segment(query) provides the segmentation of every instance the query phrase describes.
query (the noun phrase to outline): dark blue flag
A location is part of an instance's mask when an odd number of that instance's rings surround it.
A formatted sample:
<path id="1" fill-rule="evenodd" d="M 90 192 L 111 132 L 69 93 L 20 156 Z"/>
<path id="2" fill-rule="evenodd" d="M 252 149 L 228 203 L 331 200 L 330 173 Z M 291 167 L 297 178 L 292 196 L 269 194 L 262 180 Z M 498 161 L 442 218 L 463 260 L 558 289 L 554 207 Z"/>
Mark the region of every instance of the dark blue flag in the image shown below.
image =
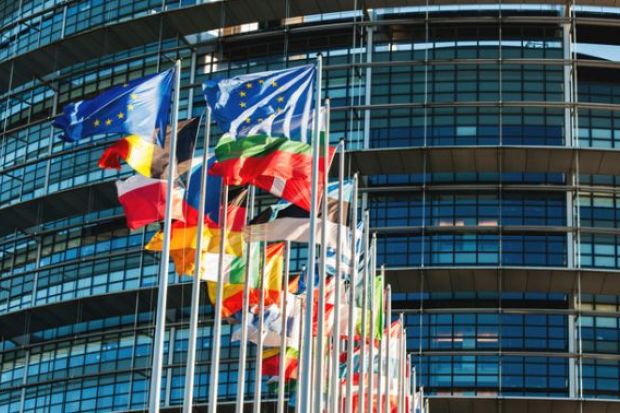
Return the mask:
<path id="1" fill-rule="evenodd" d="M 304 65 L 296 68 L 247 74 L 225 79 L 207 81 L 202 85 L 207 104 L 211 107 L 214 119 L 221 131 L 235 138 L 262 134 L 274 137 L 283 137 L 304 141 L 308 141 L 308 132 L 311 126 L 313 106 L 313 95 L 316 72 L 315 65 Z"/>
<path id="2" fill-rule="evenodd" d="M 74 142 L 86 137 L 103 133 L 119 133 L 138 136 L 153 143 L 157 142 L 160 146 L 164 146 L 166 128 L 168 121 L 170 106 L 170 100 L 174 75 L 174 68 L 162 73 L 148 76 L 131 81 L 127 84 L 110 88 L 93 99 L 74 102 L 64 106 L 63 114 L 54 119 L 53 126 L 62 129 L 65 133 L 60 137 L 65 141 Z"/>

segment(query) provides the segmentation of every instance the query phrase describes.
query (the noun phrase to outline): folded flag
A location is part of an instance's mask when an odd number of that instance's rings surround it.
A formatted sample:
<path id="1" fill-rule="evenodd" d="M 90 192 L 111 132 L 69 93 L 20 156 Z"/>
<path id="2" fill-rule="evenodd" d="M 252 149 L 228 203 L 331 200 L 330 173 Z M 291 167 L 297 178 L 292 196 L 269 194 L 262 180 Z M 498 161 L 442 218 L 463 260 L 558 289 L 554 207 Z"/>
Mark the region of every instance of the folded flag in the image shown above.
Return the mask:
<path id="1" fill-rule="evenodd" d="M 362 239 L 363 235 L 364 222 L 360 221 L 355 232 L 355 253 L 352 259 L 351 256 L 351 244 L 353 241 L 354 232 L 348 226 L 343 234 L 344 241 L 340 253 L 341 260 L 340 265 L 341 275 L 347 279 L 351 274 L 352 262 L 356 262 L 358 272 L 362 268 L 363 264 Z M 337 271 L 337 251 L 335 247 L 337 244 L 337 240 L 335 244 L 335 245 L 328 245 L 326 249 L 326 257 L 325 261 L 326 267 L 326 272 L 331 275 L 336 275 Z"/>
<path id="2" fill-rule="evenodd" d="M 120 203 L 124 211 L 128 227 L 133 230 L 149 224 L 163 220 L 165 213 L 167 190 L 167 181 L 163 179 L 155 179 L 147 178 L 141 175 L 135 175 L 125 180 L 120 180 L 116 182 L 118 197 Z M 173 192 L 173 203 L 172 207 L 173 219 L 179 220 L 183 220 L 183 190 L 179 188 L 175 188 Z"/>
<path id="3" fill-rule="evenodd" d="M 313 64 L 288 69 L 262 72 L 236 76 L 231 78 L 210 80 L 204 83 L 203 90 L 207 103 L 212 109 L 213 116 L 222 132 L 233 138 L 261 135 L 294 139 L 304 142 L 308 140 L 308 131 L 312 121 L 314 107 L 313 94 L 315 86 L 316 68 Z"/>
<path id="4" fill-rule="evenodd" d="M 250 297 L 250 306 L 258 305 L 260 300 L 260 277 L 265 276 L 265 281 L 264 286 L 265 290 L 264 295 L 264 301 L 266 309 L 270 305 L 279 303 L 282 287 L 283 270 L 284 260 L 284 243 L 275 243 L 267 246 L 262 264 L 258 269 L 252 269 L 257 272 L 256 278 L 252 279 L 249 297 Z M 224 299 L 222 305 L 223 314 L 228 317 L 238 312 L 242 309 L 242 295 L 244 286 L 242 282 L 234 284 L 227 279 L 225 281 Z M 216 282 L 208 283 L 208 291 L 211 302 L 214 303 L 216 295 Z M 261 260 L 252 260 L 253 263 L 259 264 Z"/>
<path id="5" fill-rule="evenodd" d="M 265 308 L 263 316 L 263 345 L 266 347 L 280 347 L 283 338 L 282 325 L 282 311 L 281 306 L 273 304 Z M 286 337 L 287 346 L 294 349 L 298 349 L 300 337 L 303 301 L 302 297 L 288 293 L 287 298 Z M 259 314 L 249 313 L 247 326 L 248 340 L 257 344 L 259 335 L 258 330 L 259 318 Z M 241 339 L 241 328 L 236 328 L 230 340 L 237 341 Z"/>
<path id="6" fill-rule="evenodd" d="M 63 130 L 62 139 L 69 142 L 74 142 L 86 137 L 98 134 L 111 133 L 118 133 L 135 136 L 148 142 L 164 145 L 166 126 L 168 122 L 174 72 L 174 68 L 161 73 L 147 76 L 131 81 L 124 85 L 114 87 L 107 90 L 92 99 L 70 103 L 64 107 L 62 114 L 55 118 L 52 125 Z"/>
<path id="7" fill-rule="evenodd" d="M 304 293 L 306 288 L 305 285 L 305 268 L 302 268 L 301 272 L 297 275 L 293 275 L 293 276 L 289 278 L 288 292 L 294 294 L 300 294 Z"/>
<path id="8" fill-rule="evenodd" d="M 249 241 L 269 241 L 286 240 L 296 242 L 308 242 L 310 232 L 309 213 L 302 208 L 287 201 L 280 201 L 266 209 L 253 219 L 245 229 L 244 234 Z M 339 182 L 333 182 L 328 185 L 327 202 L 328 215 L 326 224 L 327 230 L 327 245 L 333 248 L 337 246 Z M 348 222 L 352 193 L 352 181 L 346 180 L 343 189 L 344 213 L 343 232 L 345 239 L 348 232 Z M 317 226 L 317 239 L 321 239 L 320 234 L 322 214 L 322 208 L 319 208 L 319 222 Z M 342 252 L 348 256 L 350 251 L 347 255 L 345 247 Z"/>
<path id="9" fill-rule="evenodd" d="M 110 168 L 120 170 L 121 166 L 120 159 L 124 160 L 128 165 L 143 176 L 162 179 L 167 178 L 168 174 L 169 153 L 171 128 L 167 127 L 165 146 L 162 148 L 153 141 L 147 141 L 135 135 L 124 137 L 105 149 L 98 162 L 99 167 L 103 169 Z M 183 176 L 191 167 L 198 126 L 200 118 L 194 118 L 179 122 L 178 127 L 176 155 L 176 176 Z"/>
<path id="10" fill-rule="evenodd" d="M 264 349 L 262 356 L 262 374 L 268 376 L 279 376 L 280 354 L 280 349 L 276 347 L 276 348 Z M 291 380 L 296 380 L 298 377 L 298 350 L 291 348 L 287 348 L 285 358 L 285 372 L 284 377 L 286 381 Z"/>
<path id="11" fill-rule="evenodd" d="M 197 222 L 193 222 L 186 217 L 184 221 L 174 221 L 171 227 L 170 254 L 175 264 L 175 270 L 180 275 L 193 275 L 195 265 L 194 261 L 197 237 Z M 228 222 L 226 233 L 225 254 L 225 261 L 226 269 L 231 264 L 234 258 L 242 256 L 244 243 L 239 223 L 245 221 L 245 207 L 243 206 L 247 190 L 242 190 L 227 206 Z M 217 265 L 212 264 L 218 260 L 211 255 L 218 255 L 221 234 L 221 230 L 212 219 L 206 218 L 203 233 L 203 245 L 202 249 L 203 257 L 201 268 L 201 279 L 217 281 Z M 163 231 L 158 231 L 147 244 L 146 249 L 152 251 L 162 251 L 164 235 Z"/>

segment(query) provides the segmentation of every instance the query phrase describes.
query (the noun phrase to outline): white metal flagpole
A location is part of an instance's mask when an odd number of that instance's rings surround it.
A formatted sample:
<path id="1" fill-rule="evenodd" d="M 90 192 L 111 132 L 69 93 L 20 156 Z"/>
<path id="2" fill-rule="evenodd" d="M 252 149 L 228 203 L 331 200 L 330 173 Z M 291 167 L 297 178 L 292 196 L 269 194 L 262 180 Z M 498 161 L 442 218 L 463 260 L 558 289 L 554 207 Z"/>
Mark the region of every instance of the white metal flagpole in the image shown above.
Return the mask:
<path id="1" fill-rule="evenodd" d="M 312 134 L 312 175 L 311 204 L 309 224 L 310 229 L 308 247 L 307 276 L 307 296 L 305 314 L 303 337 L 304 337 L 302 351 L 301 368 L 304 373 L 301 377 L 300 384 L 299 400 L 301 412 L 307 413 L 311 411 L 310 407 L 312 400 L 312 374 L 311 376 L 313 355 L 312 348 L 312 336 L 313 300 L 316 252 L 316 232 L 318 187 L 320 122 L 321 82 L 322 84 L 322 58 L 319 54 L 317 57 L 317 78 L 316 89 L 314 123 Z"/>
<path id="2" fill-rule="evenodd" d="M 358 387 L 358 395 L 359 411 L 365 412 L 365 386 L 367 369 L 366 356 L 366 342 L 368 329 L 368 325 L 367 321 L 368 317 L 368 287 L 370 275 L 369 259 L 370 255 L 369 240 L 369 213 L 367 209 L 364 213 L 364 252 L 363 283 L 362 291 L 363 289 L 361 320 L 361 326 L 360 361 L 360 377 Z"/>
<path id="3" fill-rule="evenodd" d="M 199 209 L 196 246 L 194 276 L 192 283 L 192 296 L 190 318 L 188 352 L 187 358 L 183 406 L 183 413 L 191 413 L 193 405 L 193 399 L 194 379 L 196 352 L 196 343 L 197 339 L 201 284 L 201 268 L 202 248 L 204 221 L 207 187 L 207 170 L 211 115 L 211 108 L 207 105 L 206 110 L 204 132 L 204 150 L 202 160 L 202 168 L 200 188 Z"/>
<path id="4" fill-rule="evenodd" d="M 280 345 L 278 385 L 277 413 L 285 413 L 285 386 L 286 382 L 285 375 L 286 365 L 287 339 L 288 297 L 288 287 L 290 271 L 290 252 L 291 242 L 286 240 L 284 263 L 284 279 L 281 297 L 281 331 L 282 337 Z"/>
<path id="5" fill-rule="evenodd" d="M 208 406 L 208 413 L 216 413 L 217 407 L 220 354 L 221 333 L 222 319 L 222 305 L 225 275 L 224 258 L 227 234 L 227 214 L 228 192 L 228 186 L 222 183 L 222 192 L 220 204 L 220 217 L 219 221 L 220 229 L 220 240 L 218 262 L 218 279 L 216 289 L 216 299 L 214 305 L 214 320 L 212 332 L 212 346 Z"/>
<path id="6" fill-rule="evenodd" d="M 370 286 L 370 292 L 369 296 L 370 304 L 369 342 L 369 352 L 368 350 L 369 368 L 367 398 L 369 412 L 373 412 L 374 382 L 374 361 L 375 339 L 375 332 L 376 302 L 375 292 L 376 274 L 376 234 L 373 232 L 371 246 L 371 253 L 370 278 L 369 282 Z"/>
<path id="7" fill-rule="evenodd" d="M 389 283 L 386 288 L 386 296 L 387 306 L 386 313 L 387 323 L 386 348 L 386 380 L 384 393 L 385 393 L 386 400 L 385 398 L 384 412 L 391 412 L 390 406 L 391 386 L 392 382 L 391 371 L 390 373 L 391 367 L 391 320 L 392 316 L 391 299 L 391 286 Z M 383 267 L 382 270 L 383 273 Z"/>
<path id="8" fill-rule="evenodd" d="M 405 378 L 406 374 L 406 339 L 407 329 L 403 327 L 403 331 L 400 340 L 400 364 L 399 387 L 399 396 L 398 413 L 405 413 L 406 387 L 406 382 Z M 401 315 L 401 321 L 403 318 L 402 313 Z"/>
<path id="9" fill-rule="evenodd" d="M 249 307 L 251 277 L 252 273 L 251 269 L 253 264 L 252 259 L 252 242 L 246 241 L 246 263 L 241 315 L 241 333 L 239 355 L 239 365 L 237 387 L 235 413 L 243 413 L 244 404 L 245 386 L 246 381 L 245 378 L 248 341 L 247 338 L 248 332 L 247 323 Z M 250 185 L 248 189 L 247 211 L 249 219 L 253 219 L 254 209 L 254 200 L 255 188 Z"/>
<path id="10" fill-rule="evenodd" d="M 165 330 L 169 263 L 170 237 L 172 218 L 172 201 L 176 170 L 176 154 L 178 123 L 180 82 L 181 63 L 178 59 L 175 63 L 175 77 L 172 112 L 171 117 L 171 129 L 169 151 L 169 158 L 164 226 L 164 237 L 161 258 L 158 288 L 158 297 L 155 333 L 153 349 L 149 402 L 149 413 L 155 413 L 160 412 L 161 380 L 163 364 L 163 349 Z"/>
<path id="11" fill-rule="evenodd" d="M 320 264 L 319 279 L 317 335 L 315 359 L 316 367 L 315 392 L 314 409 L 315 413 L 323 413 L 324 401 L 324 393 L 325 389 L 324 384 L 325 379 L 324 368 L 325 355 L 324 351 L 325 343 L 325 331 L 326 277 L 327 228 L 328 214 L 328 174 L 329 164 L 328 160 L 329 146 L 330 101 L 326 98 L 325 105 L 325 136 L 323 140 L 322 152 L 322 156 L 324 160 L 323 167 L 323 181 L 322 208 L 320 225 L 321 231 Z M 337 283 L 339 280 L 332 280 Z"/>
<path id="12" fill-rule="evenodd" d="M 385 352 L 383 344 L 385 340 L 386 307 L 386 299 L 385 280 L 384 265 L 381 269 L 382 282 L 381 293 L 383 297 L 382 306 L 377 309 L 381 312 L 381 322 L 379 327 L 382 333 L 380 342 L 378 348 L 378 360 L 377 389 L 376 393 L 377 401 L 377 405 L 376 412 L 381 413 L 383 405 L 382 401 L 384 374 L 385 376 Z"/>
<path id="13" fill-rule="evenodd" d="M 352 239 L 350 255 L 349 312 L 349 317 L 347 329 L 347 355 L 345 413 L 353 413 L 353 386 L 354 364 L 353 356 L 354 352 L 356 321 L 355 312 L 356 314 L 355 292 L 357 280 L 357 270 L 358 258 L 356 254 L 357 232 L 357 217 L 358 177 L 356 173 L 353 178 L 353 189 L 351 211 L 351 223 Z"/>
<path id="14" fill-rule="evenodd" d="M 262 356 L 264 344 L 263 336 L 264 332 L 265 291 L 266 282 L 265 279 L 267 275 L 267 242 L 264 242 L 262 248 L 262 265 L 260 286 L 258 318 L 257 339 L 255 366 L 254 388 L 253 409 L 253 413 L 261 413 L 262 383 Z"/>
<path id="15" fill-rule="evenodd" d="M 333 413 L 338 413 L 339 409 L 340 401 L 339 391 L 340 387 L 339 373 L 340 361 L 340 334 L 340 319 L 341 293 L 342 271 L 342 228 L 344 224 L 344 196 L 343 192 L 345 163 L 345 144 L 342 138 L 340 142 L 340 147 L 338 175 L 339 182 L 338 201 L 338 217 L 335 278 L 336 282 L 335 289 L 335 306 L 333 312 L 333 330 L 331 372 L 331 387 L 330 392 L 331 402 L 330 411 Z M 355 231 L 355 227 L 350 230 Z M 354 260 L 353 255 L 350 260 Z"/>

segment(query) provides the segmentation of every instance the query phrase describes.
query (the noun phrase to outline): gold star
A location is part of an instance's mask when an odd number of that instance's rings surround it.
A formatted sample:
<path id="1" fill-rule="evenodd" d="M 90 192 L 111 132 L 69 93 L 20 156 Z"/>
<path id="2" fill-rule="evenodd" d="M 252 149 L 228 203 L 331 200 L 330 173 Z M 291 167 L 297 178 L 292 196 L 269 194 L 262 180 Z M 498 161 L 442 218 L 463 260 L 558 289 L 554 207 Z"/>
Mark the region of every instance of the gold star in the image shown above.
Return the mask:
<path id="1" fill-rule="evenodd" d="M 263 79 L 259 79 L 258 82 L 258 83 L 262 85 L 264 82 L 264 80 Z"/>
<path id="2" fill-rule="evenodd" d="M 248 83 L 245 84 L 245 85 L 247 89 L 251 89 L 252 88 L 252 84 L 248 82 Z"/>
<path id="3" fill-rule="evenodd" d="M 282 108 L 278 107 L 277 109 L 277 113 L 278 113 L 282 112 Z"/>
<path id="4" fill-rule="evenodd" d="M 105 122 L 106 126 L 108 126 L 112 124 L 112 120 L 108 118 Z"/>
<path id="5" fill-rule="evenodd" d="M 134 110 L 134 106 L 133 104 L 129 104 L 127 107 L 128 112 L 129 111 L 133 111 Z"/>
<path id="6" fill-rule="evenodd" d="M 101 121 L 98 119 L 96 119 L 93 124 L 95 126 L 93 127 L 98 127 L 100 125 Z"/>
<path id="7" fill-rule="evenodd" d="M 284 98 L 281 96 L 280 95 L 277 99 L 278 102 L 283 102 Z"/>
<path id="8" fill-rule="evenodd" d="M 241 97 L 245 97 L 247 95 L 246 92 L 242 91 L 239 93 L 240 98 Z"/>
<path id="9" fill-rule="evenodd" d="M 244 102 L 240 102 L 239 106 L 242 108 L 245 108 L 246 107 L 246 103 Z"/>
<path id="10" fill-rule="evenodd" d="M 245 119 L 245 121 L 246 123 L 250 123 L 251 122 L 251 118 L 249 117 Z"/>
<path id="11" fill-rule="evenodd" d="M 271 85 L 274 87 L 278 86 L 277 82 L 275 80 L 271 82 Z"/>
<path id="12" fill-rule="evenodd" d="M 130 96 L 130 97 L 132 100 L 136 100 L 138 99 L 138 95 L 134 93 L 133 92 Z"/>
<path id="13" fill-rule="evenodd" d="M 121 112 L 119 112 L 117 116 L 119 118 L 117 119 L 122 119 L 124 118 L 124 114 Z"/>

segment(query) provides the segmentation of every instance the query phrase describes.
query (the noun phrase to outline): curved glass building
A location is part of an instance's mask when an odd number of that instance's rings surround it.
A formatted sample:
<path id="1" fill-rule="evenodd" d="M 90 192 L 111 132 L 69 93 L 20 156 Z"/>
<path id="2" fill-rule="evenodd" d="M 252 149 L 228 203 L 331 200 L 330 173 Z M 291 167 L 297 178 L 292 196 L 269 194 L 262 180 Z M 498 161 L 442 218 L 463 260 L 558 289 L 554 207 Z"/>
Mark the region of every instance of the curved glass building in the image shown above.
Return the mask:
<path id="1" fill-rule="evenodd" d="M 96 164 L 103 148 L 120 136 L 97 136 L 73 145 L 56 138 L 50 121 L 68 102 L 92 96 L 109 87 L 171 67 L 176 58 L 182 59 L 181 119 L 202 114 L 205 107 L 200 85 L 207 79 L 306 64 L 323 54 L 323 93 L 332 100 L 332 140 L 346 139 L 348 171 L 362 174 L 362 206 L 370 210 L 371 226 L 378 236 L 378 264 L 385 263 L 394 292 L 395 312 L 405 312 L 409 347 L 432 412 L 620 412 L 620 144 L 620 7 L 609 0 L 500 2 L 373 0 L 133 0 L 0 0 L 0 412 L 78 412 L 143 411 L 147 408 L 159 257 L 141 249 L 158 227 L 129 232 L 116 197 L 114 180 L 133 174 L 126 165 L 119 172 L 99 169 Z M 161 406 L 176 412 L 182 400 L 187 346 L 191 279 L 177 277 L 171 270 Z M 237 376 L 238 345 L 230 342 L 230 327 L 224 327 L 219 393 L 224 406 L 233 402 L 237 380 L 247 380 L 248 399 L 254 390 L 252 365 L 244 379 Z M 209 377 L 211 306 L 202 308 L 195 400 L 205 406 Z M 307 257 L 303 247 L 293 255 L 292 268 L 300 268 Z"/>

